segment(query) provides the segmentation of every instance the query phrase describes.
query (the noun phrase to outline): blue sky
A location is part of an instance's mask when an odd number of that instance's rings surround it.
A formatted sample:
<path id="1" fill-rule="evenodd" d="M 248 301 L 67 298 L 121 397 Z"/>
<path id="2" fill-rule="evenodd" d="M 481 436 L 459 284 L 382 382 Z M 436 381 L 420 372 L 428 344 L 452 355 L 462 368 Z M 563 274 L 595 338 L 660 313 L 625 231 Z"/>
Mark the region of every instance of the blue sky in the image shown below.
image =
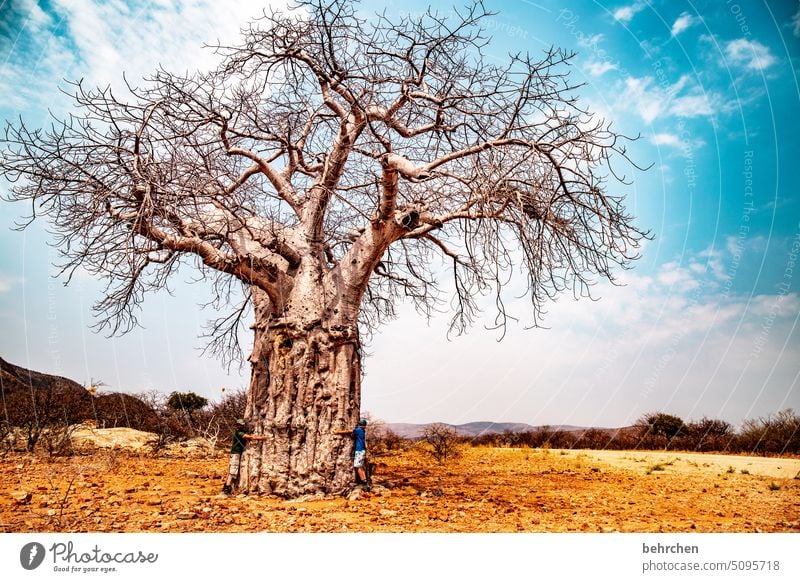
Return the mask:
<path id="1" fill-rule="evenodd" d="M 408 309 L 371 341 L 363 389 L 363 408 L 387 420 L 412 422 L 492 420 L 613 426 L 629 423 L 647 411 L 664 410 L 686 418 L 719 417 L 734 423 L 800 405 L 799 283 L 800 217 L 798 150 L 800 7 L 796 2 L 486 2 L 496 14 L 484 23 L 493 38 L 488 58 L 502 60 L 509 51 L 538 52 L 553 44 L 575 52 L 572 74 L 585 105 L 628 134 L 641 137 L 629 147 L 632 157 L 648 171 L 625 168 L 632 185 L 614 187 L 627 195 L 628 207 L 654 236 L 633 270 L 621 275 L 625 287 L 598 286 L 598 302 L 561 298 L 550 307 L 544 329 L 524 330 L 526 311 L 522 302 L 515 306 L 522 320 L 501 343 L 479 323 L 468 335 L 446 340 L 446 317 L 427 323 Z M 46 224 L 38 223 L 22 234 L 9 228 L 28 209 L 0 201 L 0 356 L 17 364 L 86 381 L 94 377 L 122 391 L 190 389 L 216 399 L 222 387 L 246 386 L 246 374 L 228 373 L 216 361 L 200 357 L 198 334 L 209 315 L 196 309 L 207 297 L 204 287 L 176 281 L 173 294 L 148 297 L 142 312 L 143 329 L 112 340 L 91 332 L 91 305 L 99 296 L 99 283 L 81 275 L 67 287 L 53 277 L 56 252 L 47 246 Z M 178 70 L 212 67 L 215 57 L 199 46 L 206 41 L 235 39 L 239 25 L 262 10 L 263 2 L 237 2 L 233 7 L 209 0 L 102 2 L 96 0 L 0 1 L 0 118 L 24 117 L 32 126 L 46 122 L 48 108 L 61 115 L 69 104 L 58 91 L 65 78 L 118 87 L 123 70 L 130 79 L 143 76 L 160 64 Z M 427 8 L 428 2 L 405 1 L 401 9 L 411 12 Z M 366 14 L 385 8 L 380 2 L 364 2 L 360 9 Z"/>

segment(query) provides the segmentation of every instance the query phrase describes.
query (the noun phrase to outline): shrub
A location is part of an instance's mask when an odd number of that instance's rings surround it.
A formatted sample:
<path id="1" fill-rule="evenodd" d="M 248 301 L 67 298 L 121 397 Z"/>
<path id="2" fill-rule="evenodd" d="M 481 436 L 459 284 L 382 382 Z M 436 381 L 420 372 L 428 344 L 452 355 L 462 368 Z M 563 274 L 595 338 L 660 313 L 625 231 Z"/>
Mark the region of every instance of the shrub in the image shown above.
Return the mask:
<path id="1" fill-rule="evenodd" d="M 800 454 L 800 417 L 789 408 L 774 415 L 745 421 L 739 434 L 735 441 L 738 451 L 754 453 Z"/>
<path id="2" fill-rule="evenodd" d="M 435 423 L 425 427 L 423 434 L 423 441 L 428 445 L 427 450 L 432 457 L 440 464 L 453 459 L 460 455 L 460 438 L 455 429 L 448 425 L 440 423 Z"/>

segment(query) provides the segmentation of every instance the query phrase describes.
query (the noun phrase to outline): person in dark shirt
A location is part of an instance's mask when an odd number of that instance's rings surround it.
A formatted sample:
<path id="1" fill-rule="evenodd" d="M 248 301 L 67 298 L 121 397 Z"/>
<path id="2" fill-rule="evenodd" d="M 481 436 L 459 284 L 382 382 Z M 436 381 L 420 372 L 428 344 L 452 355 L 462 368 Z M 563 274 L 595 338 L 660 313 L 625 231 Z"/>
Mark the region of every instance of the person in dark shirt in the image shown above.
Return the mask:
<path id="1" fill-rule="evenodd" d="M 354 467 L 356 474 L 356 483 L 365 485 L 364 490 L 369 491 L 370 489 L 366 473 L 366 432 L 367 420 L 362 418 L 353 430 L 348 430 L 334 431 L 335 434 L 352 437 L 354 444 L 354 451 L 353 455 L 354 461 Z"/>
<path id="2" fill-rule="evenodd" d="M 238 481 L 241 461 L 241 456 L 248 441 L 266 441 L 267 437 L 247 433 L 246 423 L 244 419 L 237 419 L 233 436 L 231 449 L 229 467 L 227 478 L 222 491 L 226 494 L 231 494 L 233 483 Z"/>

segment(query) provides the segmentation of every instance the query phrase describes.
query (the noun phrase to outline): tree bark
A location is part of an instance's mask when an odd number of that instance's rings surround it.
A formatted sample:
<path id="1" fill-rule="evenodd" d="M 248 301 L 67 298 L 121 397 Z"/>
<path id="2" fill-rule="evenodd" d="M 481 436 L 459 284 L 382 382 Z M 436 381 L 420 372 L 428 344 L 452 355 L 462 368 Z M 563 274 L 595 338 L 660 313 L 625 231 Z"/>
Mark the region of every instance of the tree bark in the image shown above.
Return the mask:
<path id="1" fill-rule="evenodd" d="M 339 316 L 308 320 L 308 302 L 303 306 L 302 313 L 295 313 L 300 307 L 287 309 L 279 320 L 273 317 L 273 307 L 263 292 L 254 295 L 255 316 L 253 352 L 251 356 L 252 372 L 246 415 L 252 433 L 268 436 L 267 441 L 250 441 L 244 453 L 240 476 L 240 488 L 248 493 L 270 494 L 291 498 L 307 494 L 337 494 L 343 492 L 353 481 L 352 440 L 332 432 L 356 426 L 360 409 L 361 367 L 357 324 L 341 323 Z"/>

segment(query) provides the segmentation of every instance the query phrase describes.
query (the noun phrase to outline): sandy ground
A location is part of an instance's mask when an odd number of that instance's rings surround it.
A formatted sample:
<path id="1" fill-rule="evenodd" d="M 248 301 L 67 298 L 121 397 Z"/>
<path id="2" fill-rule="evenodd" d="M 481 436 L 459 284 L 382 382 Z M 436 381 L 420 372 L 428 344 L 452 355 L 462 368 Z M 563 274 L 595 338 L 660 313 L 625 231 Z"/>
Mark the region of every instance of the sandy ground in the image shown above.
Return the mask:
<path id="1" fill-rule="evenodd" d="M 680 473 L 690 475 L 713 473 L 741 473 L 783 479 L 800 478 L 800 459 L 755 457 L 750 456 L 693 453 L 586 450 L 588 451 L 558 451 L 558 453 L 577 458 L 591 459 L 617 467 L 633 470 L 642 469 L 646 470 L 659 463 L 667 474 Z"/>
<path id="2" fill-rule="evenodd" d="M 382 457 L 373 492 L 326 499 L 291 501 L 268 497 L 219 494 L 227 461 L 225 453 L 210 456 L 173 452 L 170 457 L 120 453 L 117 449 L 53 461 L 25 454 L 11 454 L 0 461 L 0 532 L 255 532 L 517 532 L 800 532 L 800 481 L 791 474 L 800 470 L 797 459 L 770 459 L 682 453 L 466 448 L 461 459 L 440 466 L 431 463 L 422 451 L 414 450 Z"/>

